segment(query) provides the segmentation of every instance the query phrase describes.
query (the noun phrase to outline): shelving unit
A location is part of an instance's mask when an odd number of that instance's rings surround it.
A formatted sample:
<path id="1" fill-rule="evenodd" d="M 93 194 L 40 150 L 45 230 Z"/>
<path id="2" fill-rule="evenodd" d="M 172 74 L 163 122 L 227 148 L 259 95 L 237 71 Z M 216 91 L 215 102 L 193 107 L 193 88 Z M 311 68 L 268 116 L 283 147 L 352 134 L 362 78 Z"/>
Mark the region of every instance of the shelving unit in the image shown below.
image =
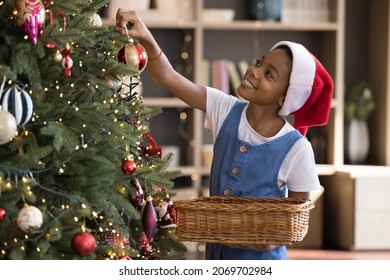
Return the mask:
<path id="1" fill-rule="evenodd" d="M 158 22 L 154 20 L 144 20 L 154 35 L 173 65 L 181 69 L 187 65 L 188 72 L 186 76 L 197 83 L 202 83 L 202 59 L 210 59 L 227 58 L 237 62 L 243 59 L 250 61 L 264 54 L 277 42 L 281 40 L 290 40 L 302 43 L 316 55 L 329 72 L 334 80 L 335 88 L 330 120 L 328 125 L 315 129 L 326 136 L 326 161 L 317 165 L 320 176 L 333 174 L 337 167 L 343 165 L 344 122 L 343 114 L 344 74 L 344 26 L 345 0 L 329 0 L 330 18 L 330 23 L 301 23 L 287 24 L 279 22 L 272 23 L 250 20 L 245 1 L 236 0 L 216 1 L 192 0 L 193 20 L 189 21 L 182 20 L 165 22 Z M 155 86 L 145 70 L 141 77 L 143 84 L 143 99 L 146 105 L 163 107 L 162 115 L 151 121 L 151 130 L 157 142 L 161 145 L 179 145 L 181 149 L 180 169 L 184 177 L 188 178 L 187 182 L 181 184 L 191 187 L 192 193 L 188 196 L 198 196 L 204 192 L 204 183 L 209 174 L 209 169 L 202 165 L 202 148 L 204 144 L 211 144 L 209 133 L 204 127 L 204 113 L 190 108 L 185 104 L 162 89 Z M 212 23 L 202 22 L 201 12 L 205 9 L 222 7 L 235 9 L 236 13 L 234 21 L 226 23 Z M 183 51 L 188 52 L 189 58 L 184 61 L 180 56 Z M 187 118 L 178 120 L 184 112 Z"/>

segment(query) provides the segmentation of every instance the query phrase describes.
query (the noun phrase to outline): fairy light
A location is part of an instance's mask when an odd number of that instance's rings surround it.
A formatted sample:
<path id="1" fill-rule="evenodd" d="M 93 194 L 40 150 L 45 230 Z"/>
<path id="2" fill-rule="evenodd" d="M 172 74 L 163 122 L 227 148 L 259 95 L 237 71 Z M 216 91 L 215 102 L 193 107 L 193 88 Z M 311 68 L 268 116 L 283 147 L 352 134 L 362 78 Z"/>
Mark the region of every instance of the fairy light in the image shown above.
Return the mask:
<path id="1" fill-rule="evenodd" d="M 77 222 L 80 220 L 76 217 L 74 217 L 74 221 Z"/>
<path id="2" fill-rule="evenodd" d="M 182 120 L 186 120 L 187 118 L 187 113 L 183 112 L 181 112 L 180 115 L 180 119 Z"/>
<path id="3" fill-rule="evenodd" d="M 198 179 L 198 175 L 196 174 L 192 174 L 191 177 L 192 182 L 193 181 L 197 181 Z"/>
<path id="4" fill-rule="evenodd" d="M 191 139 L 189 143 L 190 146 L 194 147 L 196 145 L 197 141 L 195 139 Z"/>
<path id="5" fill-rule="evenodd" d="M 87 208 L 86 204 L 83 203 L 81 206 L 84 210 L 85 209 Z"/>

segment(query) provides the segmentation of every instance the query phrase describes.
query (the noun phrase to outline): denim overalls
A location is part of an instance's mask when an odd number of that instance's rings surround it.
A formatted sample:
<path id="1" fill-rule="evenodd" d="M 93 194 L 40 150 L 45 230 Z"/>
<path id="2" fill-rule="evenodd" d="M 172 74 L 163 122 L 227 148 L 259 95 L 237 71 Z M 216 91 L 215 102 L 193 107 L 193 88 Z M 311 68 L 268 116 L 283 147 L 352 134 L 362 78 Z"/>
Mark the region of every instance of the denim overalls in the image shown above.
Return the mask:
<path id="1" fill-rule="evenodd" d="M 247 103 L 237 100 L 232 109 L 227 116 L 220 129 L 214 147 L 214 154 L 210 182 L 210 195 L 225 195 L 251 197 L 285 197 L 287 190 L 286 186 L 281 190 L 277 183 L 279 170 L 286 155 L 297 140 L 303 137 L 299 132 L 295 130 L 269 142 L 255 146 L 238 139 L 238 130 L 241 114 L 243 109 Z M 231 259 L 235 260 L 252 259 L 256 260 L 267 259 L 287 259 L 286 246 L 281 246 L 270 252 L 259 252 L 251 250 L 231 248 L 221 244 L 210 243 L 206 245 L 206 259 L 212 260 L 223 259 Z"/>

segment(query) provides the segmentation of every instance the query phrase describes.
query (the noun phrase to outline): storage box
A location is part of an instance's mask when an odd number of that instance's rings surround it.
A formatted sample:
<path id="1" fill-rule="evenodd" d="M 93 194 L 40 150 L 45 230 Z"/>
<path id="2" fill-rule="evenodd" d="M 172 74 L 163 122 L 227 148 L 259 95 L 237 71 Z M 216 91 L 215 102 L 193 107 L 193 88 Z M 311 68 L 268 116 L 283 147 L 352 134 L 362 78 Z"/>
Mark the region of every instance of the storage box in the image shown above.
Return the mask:
<path id="1" fill-rule="evenodd" d="M 176 232 L 177 236 L 181 241 L 202 242 L 210 242 L 232 244 L 262 244 L 287 245 L 302 241 L 308 230 L 308 226 L 310 210 L 314 208 L 314 204 L 310 201 L 302 199 L 284 198 L 251 198 L 231 196 L 213 196 L 187 200 L 181 200 L 173 202 L 176 213 L 176 219 L 177 227 Z"/>

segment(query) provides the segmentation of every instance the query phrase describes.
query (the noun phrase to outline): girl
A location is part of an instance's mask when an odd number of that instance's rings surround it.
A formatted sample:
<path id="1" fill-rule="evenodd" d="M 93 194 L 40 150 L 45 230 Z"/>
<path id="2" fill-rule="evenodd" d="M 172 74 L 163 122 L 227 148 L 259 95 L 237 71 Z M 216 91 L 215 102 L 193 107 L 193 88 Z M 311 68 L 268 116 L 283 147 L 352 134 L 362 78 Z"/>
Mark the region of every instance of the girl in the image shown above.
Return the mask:
<path id="1" fill-rule="evenodd" d="M 310 199 L 310 192 L 320 187 L 311 143 L 304 137 L 309 126 L 325 125 L 328 120 L 333 90 L 332 79 L 317 59 L 302 45 L 286 41 L 278 43 L 252 66 L 247 69 L 242 82 L 237 89 L 239 95 L 247 101 L 240 101 L 235 97 L 224 93 L 214 88 L 197 85 L 175 71 L 149 30 L 135 12 L 118 9 L 116 30 L 122 34 L 139 40 L 147 51 L 149 58 L 147 68 L 155 82 L 189 105 L 206 113 L 207 120 L 213 134 L 214 152 L 210 178 L 210 195 L 227 195 L 253 197 L 287 197 Z M 269 245 L 239 245 L 207 244 L 206 259 L 287 259 L 286 247 Z M 283 116 L 294 115 L 294 126 L 288 123 Z"/>

